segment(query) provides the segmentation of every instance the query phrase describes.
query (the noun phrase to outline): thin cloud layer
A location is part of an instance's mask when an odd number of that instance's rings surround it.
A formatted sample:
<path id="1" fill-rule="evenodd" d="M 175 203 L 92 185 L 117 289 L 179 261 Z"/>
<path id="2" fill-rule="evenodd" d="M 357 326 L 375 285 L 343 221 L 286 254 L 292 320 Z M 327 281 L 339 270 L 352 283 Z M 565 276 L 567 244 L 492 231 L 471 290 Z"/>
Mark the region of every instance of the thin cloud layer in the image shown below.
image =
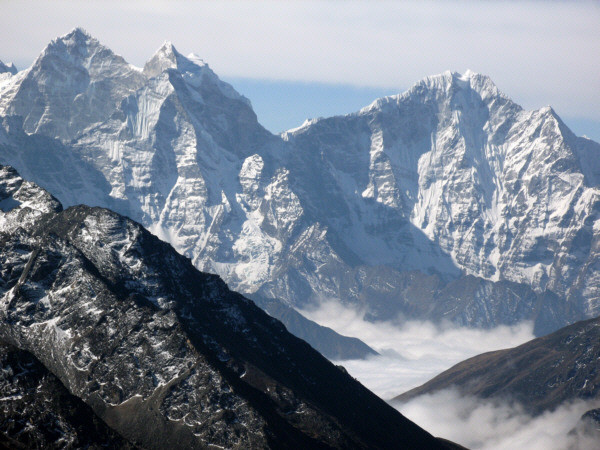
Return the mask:
<path id="1" fill-rule="evenodd" d="M 28 65 L 50 38 L 63 34 L 76 25 L 82 26 L 134 64 L 141 65 L 165 39 L 171 40 L 184 53 L 197 52 L 222 76 L 337 83 L 390 88 L 402 91 L 425 76 L 449 70 L 463 72 L 468 68 L 491 76 L 501 89 L 527 108 L 536 108 L 550 104 L 562 115 L 600 120 L 600 62 L 596 56 L 600 53 L 600 9 L 597 2 L 486 2 L 464 1 L 436 2 L 315 2 L 211 2 L 161 1 L 136 2 L 92 1 L 83 2 L 63 1 L 20 0 L 3 2 L 0 23 L 1 58 Z"/>
<path id="2" fill-rule="evenodd" d="M 364 360 L 354 360 L 335 362 L 343 365 L 350 373 L 382 398 L 389 399 L 423 383 L 460 361 L 484 352 L 518 345 L 534 338 L 532 322 L 525 322 L 513 327 L 503 326 L 488 330 L 460 328 L 448 323 L 438 327 L 430 322 L 411 321 L 398 325 L 391 322 L 380 322 L 374 323 L 366 321 L 362 312 L 343 306 L 334 300 L 324 301 L 318 309 L 301 311 L 304 315 L 322 325 L 327 326 L 344 335 L 358 337 L 382 355 Z"/>
<path id="3" fill-rule="evenodd" d="M 364 360 L 337 361 L 353 376 L 383 399 L 388 399 L 424 383 L 460 361 L 483 352 L 516 346 L 534 338 L 531 323 L 527 322 L 513 327 L 503 326 L 488 330 L 459 328 L 447 323 L 439 327 L 429 322 L 408 321 L 400 326 L 391 322 L 368 323 L 361 312 L 344 306 L 334 300 L 324 301 L 318 309 L 302 311 L 305 316 L 342 334 L 357 337 L 379 351 L 382 355 Z M 519 404 L 460 396 L 454 389 L 418 397 L 403 405 L 394 405 L 407 417 L 433 434 L 446 438 L 472 449 L 499 450 L 527 449 L 532 450 L 591 450 L 597 448 L 597 436 L 585 434 L 579 424 L 580 416 L 587 411 L 600 406 L 599 402 L 575 402 L 536 417 L 529 416 Z"/>
<path id="4" fill-rule="evenodd" d="M 454 391 L 448 390 L 430 395 L 421 396 L 398 408 L 404 415 L 436 436 L 441 436 L 472 449 L 499 450 L 525 449 L 532 450 L 590 450 L 598 448 L 598 435 L 585 434 L 578 420 L 584 413 L 599 403 L 579 401 L 562 406 L 555 410 L 532 418 L 517 404 L 487 401 L 471 397 L 462 397 Z"/>

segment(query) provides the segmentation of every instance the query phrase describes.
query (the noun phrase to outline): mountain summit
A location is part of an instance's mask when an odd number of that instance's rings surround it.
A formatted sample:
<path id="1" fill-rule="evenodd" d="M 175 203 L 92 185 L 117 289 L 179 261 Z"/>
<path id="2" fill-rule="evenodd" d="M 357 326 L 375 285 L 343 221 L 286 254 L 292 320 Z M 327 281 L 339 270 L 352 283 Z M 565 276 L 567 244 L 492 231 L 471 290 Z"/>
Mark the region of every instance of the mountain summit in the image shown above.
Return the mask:
<path id="1" fill-rule="evenodd" d="M 31 67 L 15 78 L 12 83 L 0 90 L 0 114 L 21 116 L 23 120 L 23 129 L 28 133 L 37 133 L 66 141 L 70 141 L 83 133 L 91 125 L 107 119 L 121 100 L 141 86 L 144 78 L 139 71 L 109 49 L 105 47 L 79 27 L 66 35 L 52 41 L 42 52 Z M 37 98 L 41 101 L 31 103 L 30 98 Z"/>
<path id="2" fill-rule="evenodd" d="M 222 94 L 234 100 L 242 101 L 251 107 L 250 101 L 235 91 L 232 86 L 219 79 L 216 75 L 202 59 L 195 54 L 191 54 L 185 57 L 176 50 L 173 44 L 169 40 L 165 42 L 145 65 L 143 71 L 144 75 L 150 78 L 155 77 L 168 70 L 172 69 L 182 74 L 188 83 L 196 87 L 204 83 L 209 83 L 217 87 Z"/>
<path id="3" fill-rule="evenodd" d="M 488 77 L 468 71 L 462 74 L 448 72 L 421 80 L 405 93 L 380 99 L 356 113 L 311 121 L 278 137 L 268 132 L 258 122 L 249 102 L 196 57 L 183 57 L 169 42 L 162 46 L 141 72 L 78 29 L 50 44 L 33 66 L 0 85 L 0 113 L 6 138 L 0 138 L 0 160 L 14 166 L 69 205 L 81 203 L 107 207 L 139 221 L 191 259 L 196 267 L 220 275 L 230 286 L 265 304 L 279 299 L 291 307 L 303 307 L 329 297 L 364 308 L 373 320 L 399 316 L 435 320 L 448 319 L 460 324 L 487 327 L 534 319 L 538 335 L 600 312 L 600 279 L 598 259 L 600 144 L 574 135 L 550 107 L 527 112 L 501 92 Z M 45 146 L 44 164 L 40 164 L 39 145 Z"/>

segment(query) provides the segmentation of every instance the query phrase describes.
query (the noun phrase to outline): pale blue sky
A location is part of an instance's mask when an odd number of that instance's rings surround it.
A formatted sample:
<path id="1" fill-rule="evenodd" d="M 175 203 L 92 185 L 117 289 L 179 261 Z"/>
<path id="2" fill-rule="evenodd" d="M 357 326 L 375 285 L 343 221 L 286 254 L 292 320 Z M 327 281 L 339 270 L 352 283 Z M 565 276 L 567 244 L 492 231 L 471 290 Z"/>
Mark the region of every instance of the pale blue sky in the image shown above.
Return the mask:
<path id="1" fill-rule="evenodd" d="M 81 26 L 133 64 L 141 66 L 165 40 L 171 40 L 182 53 L 197 52 L 223 78 L 251 100 L 262 123 L 273 132 L 299 125 L 305 118 L 353 112 L 380 96 L 401 92 L 424 77 L 449 70 L 463 72 L 468 69 L 490 76 L 503 92 L 528 110 L 551 105 L 575 132 L 600 140 L 600 1 L 563 2 L 559 1 L 355 1 L 134 1 L 0 0 L 0 60 L 15 62 L 20 69 L 30 64 L 52 38 L 63 35 L 76 26 Z"/>
<path id="2" fill-rule="evenodd" d="M 308 118 L 324 117 L 347 114 L 357 111 L 379 97 L 397 94 L 406 90 L 409 86 L 397 89 L 390 88 L 362 87 L 340 84 L 312 83 L 250 79 L 235 77 L 221 77 L 226 81 L 233 85 L 237 91 L 249 98 L 261 124 L 272 132 L 277 133 L 299 126 Z M 600 142 L 600 121 L 578 117 L 566 116 L 555 108 L 560 117 L 574 133 L 580 136 L 586 135 L 590 139 Z"/>
<path id="3" fill-rule="evenodd" d="M 253 79 L 234 77 L 223 77 L 223 79 L 233 85 L 237 91 L 249 98 L 261 124 L 274 133 L 278 133 L 301 125 L 305 119 L 312 118 L 346 114 L 354 112 L 371 103 L 376 99 L 384 96 L 397 94 L 401 92 L 392 88 L 363 87 L 341 84 L 310 83 Z"/>

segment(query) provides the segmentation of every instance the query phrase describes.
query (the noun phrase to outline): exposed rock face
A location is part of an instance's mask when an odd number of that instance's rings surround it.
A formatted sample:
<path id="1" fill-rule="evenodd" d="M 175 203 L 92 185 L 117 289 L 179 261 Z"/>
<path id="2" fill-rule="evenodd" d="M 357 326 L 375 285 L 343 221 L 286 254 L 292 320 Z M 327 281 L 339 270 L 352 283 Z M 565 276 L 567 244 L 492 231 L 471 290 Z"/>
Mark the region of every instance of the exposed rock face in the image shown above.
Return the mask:
<path id="1" fill-rule="evenodd" d="M 13 63 L 11 63 L 7 65 L 0 61 L 0 74 L 7 74 L 14 75 L 17 73 L 17 69 Z"/>
<path id="2" fill-rule="evenodd" d="M 515 348 L 486 353 L 466 360 L 454 366 L 423 385 L 396 397 L 394 401 L 404 402 L 421 395 L 449 388 L 457 388 L 461 393 L 485 398 L 493 398 L 518 401 L 530 413 L 537 414 L 553 409 L 565 402 L 576 400 L 596 400 L 600 406 L 600 373 L 598 369 L 600 358 L 600 318 L 575 323 L 544 337 L 535 339 Z M 596 418 L 598 413 L 590 412 L 589 420 Z"/>
<path id="3" fill-rule="evenodd" d="M 88 448 L 93 449 L 108 448 L 135 448 L 97 417 L 89 406 L 80 399 L 70 394 L 58 379 L 32 355 L 9 345 L 0 343 L 0 393 L 2 400 L 0 407 L 0 448 L 24 449 L 29 448 L 50 448 L 63 449 Z"/>
<path id="4" fill-rule="evenodd" d="M 398 314 L 424 319 L 450 318 L 458 323 L 485 327 L 533 319 L 540 334 L 600 312 L 597 233 L 600 168 L 600 144 L 574 136 L 549 107 L 527 112 L 501 93 L 488 77 L 472 73 L 446 73 L 425 79 L 401 95 L 380 99 L 355 114 L 311 121 L 280 136 L 272 136 L 258 122 L 249 102 L 195 56 L 184 57 L 168 42 L 140 70 L 133 67 L 79 29 L 51 43 L 32 67 L 0 84 L 0 109 L 5 137 L 0 134 L 0 159 L 52 192 L 67 206 L 80 203 L 107 207 L 141 222 L 192 260 L 199 269 L 219 274 L 232 288 L 257 298 L 280 299 L 290 306 L 302 306 L 325 297 L 341 298 L 344 302 L 366 305 L 371 318 L 389 318 Z"/>
<path id="5" fill-rule="evenodd" d="M 0 261 L 0 340 L 34 356 L 51 374 L 68 390 L 67 397 L 81 399 L 98 417 L 130 443 L 147 448 L 202 448 L 212 445 L 233 448 L 342 448 L 443 448 L 447 445 L 413 424 L 301 340 L 289 334 L 281 324 L 239 294 L 230 291 L 218 276 L 199 272 L 190 261 L 130 219 L 105 209 L 78 205 L 63 211 L 59 202 L 38 187 L 21 179 L 12 168 L 0 167 Z M 10 436 L 10 427 L 2 430 Z"/>

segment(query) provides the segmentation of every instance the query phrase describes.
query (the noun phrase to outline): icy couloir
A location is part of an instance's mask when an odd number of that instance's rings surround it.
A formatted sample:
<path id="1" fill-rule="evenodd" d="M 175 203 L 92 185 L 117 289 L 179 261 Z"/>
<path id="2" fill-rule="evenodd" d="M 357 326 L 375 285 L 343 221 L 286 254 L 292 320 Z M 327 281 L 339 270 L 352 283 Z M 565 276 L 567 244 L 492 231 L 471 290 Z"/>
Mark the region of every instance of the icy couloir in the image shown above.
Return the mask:
<path id="1" fill-rule="evenodd" d="M 449 72 L 422 80 L 402 95 L 380 99 L 355 114 L 310 121 L 280 136 L 271 135 L 258 122 L 249 102 L 195 56 L 185 57 L 166 42 L 142 69 L 134 68 L 80 29 L 52 42 L 31 67 L 0 85 L 0 109 L 5 137 L 0 136 L 0 158 L 57 196 L 66 206 L 81 203 L 108 207 L 139 221 L 191 259 L 196 267 L 220 275 L 231 287 L 265 303 L 278 298 L 295 307 L 330 297 L 365 307 L 372 318 L 388 318 L 396 315 L 432 319 L 447 318 L 466 325 L 486 326 L 535 319 L 538 333 L 550 331 L 579 318 L 597 315 L 599 306 L 597 259 L 598 182 L 600 175 L 600 145 L 572 134 L 550 107 L 527 112 L 503 95 L 488 77 L 470 72 L 461 75 Z"/>
<path id="2" fill-rule="evenodd" d="M 0 165 L 0 259 L 0 340 L 32 355 L 64 385 L 70 395 L 82 400 L 94 413 L 129 442 L 147 448 L 164 448 L 174 445 L 189 448 L 205 448 L 212 445 L 230 448 L 307 448 L 318 447 L 391 448 L 442 448 L 446 445 L 412 423 L 306 344 L 286 331 L 283 325 L 240 295 L 230 291 L 218 276 L 199 272 L 190 261 L 130 219 L 105 209 L 78 205 L 63 211 L 59 202 L 37 186 L 22 180 L 13 168 Z"/>

